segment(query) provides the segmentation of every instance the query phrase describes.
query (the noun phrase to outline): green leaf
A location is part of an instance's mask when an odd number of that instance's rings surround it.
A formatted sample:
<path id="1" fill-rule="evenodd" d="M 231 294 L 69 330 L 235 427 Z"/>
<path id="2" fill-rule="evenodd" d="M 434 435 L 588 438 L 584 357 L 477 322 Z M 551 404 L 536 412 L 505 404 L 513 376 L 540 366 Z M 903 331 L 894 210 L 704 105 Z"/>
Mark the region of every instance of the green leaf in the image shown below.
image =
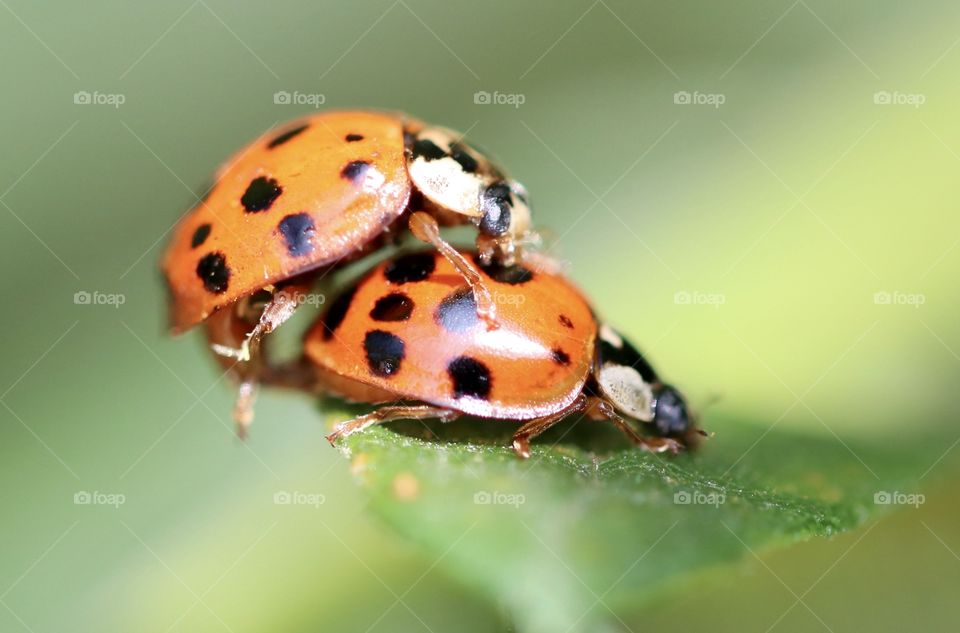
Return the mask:
<path id="1" fill-rule="evenodd" d="M 711 419 L 711 428 L 719 432 L 697 451 L 673 457 L 652 455 L 629 447 L 608 427 L 587 422 L 554 430 L 535 443 L 530 461 L 519 461 L 506 446 L 512 425 L 465 421 L 443 427 L 415 424 L 373 429 L 346 439 L 342 447 L 375 512 L 402 536 L 419 544 L 436 564 L 502 605 L 523 632 L 593 630 L 636 610 L 687 573 L 750 557 L 759 550 L 812 537 L 833 535 L 855 527 L 886 506 L 874 504 L 875 492 L 911 490 L 909 473 L 916 477 L 918 464 L 932 462 L 930 442 L 916 441 L 917 447 L 849 444 L 832 435 L 813 436 Z"/>

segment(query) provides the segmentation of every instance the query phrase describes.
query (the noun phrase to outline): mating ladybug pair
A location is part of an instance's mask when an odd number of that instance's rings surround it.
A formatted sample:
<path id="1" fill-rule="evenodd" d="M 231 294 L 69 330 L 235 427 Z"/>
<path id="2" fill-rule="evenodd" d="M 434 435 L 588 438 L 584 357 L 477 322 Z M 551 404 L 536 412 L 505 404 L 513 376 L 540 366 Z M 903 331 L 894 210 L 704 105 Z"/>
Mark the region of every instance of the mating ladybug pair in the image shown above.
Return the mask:
<path id="1" fill-rule="evenodd" d="M 599 322 L 579 290 L 524 247 L 536 243 L 524 189 L 456 133 L 400 115 L 361 111 L 315 114 L 271 138 L 261 138 L 236 154 L 217 174 L 211 193 L 179 222 L 162 264 L 170 294 L 173 331 L 182 332 L 202 322 L 210 345 L 240 383 L 235 415 L 241 434 L 252 419 L 252 402 L 258 382 L 293 385 L 383 407 L 340 425 L 328 438 L 332 441 L 376 423 L 413 418 L 450 420 L 462 414 L 493 420 L 522 421 L 512 443 L 519 457 L 529 457 L 529 440 L 568 415 L 582 412 L 595 419 L 610 420 L 637 444 L 653 451 L 678 451 L 696 431 L 683 396 L 661 380 L 646 360 L 612 328 Z M 433 249 L 405 254 L 383 262 L 340 293 L 305 337 L 302 360 L 282 368 L 269 365 L 261 346 L 262 339 L 293 315 L 300 298 L 327 272 L 393 242 L 406 229 Z M 467 223 L 477 225 L 476 249 L 458 250 L 443 239 L 439 227 Z"/>

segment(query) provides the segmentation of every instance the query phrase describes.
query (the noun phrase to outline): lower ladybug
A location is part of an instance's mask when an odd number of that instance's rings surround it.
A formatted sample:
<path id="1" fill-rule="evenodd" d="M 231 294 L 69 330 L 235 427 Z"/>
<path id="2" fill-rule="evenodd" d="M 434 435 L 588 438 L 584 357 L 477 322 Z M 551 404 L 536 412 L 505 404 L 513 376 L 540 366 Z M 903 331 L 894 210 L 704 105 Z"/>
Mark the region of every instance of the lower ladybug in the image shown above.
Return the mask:
<path id="1" fill-rule="evenodd" d="M 598 324 L 588 302 L 575 286 L 558 274 L 521 265 L 484 264 L 475 252 L 462 253 L 476 264 L 499 306 L 499 328 L 489 331 L 478 318 L 474 294 L 449 261 L 430 251 L 403 255 L 379 264 L 335 300 L 305 336 L 303 364 L 314 388 L 356 402 L 387 403 L 379 409 L 338 425 L 328 438 L 331 442 L 375 424 L 394 420 L 436 418 L 446 422 L 464 414 L 486 419 L 524 422 L 513 436 L 513 449 L 520 458 L 529 458 L 529 441 L 570 414 L 583 413 L 597 420 L 609 420 L 638 445 L 653 452 L 679 451 L 698 432 L 684 398 L 678 390 L 662 381 L 641 354 L 609 326 Z"/>
<path id="2" fill-rule="evenodd" d="M 439 226 L 473 223 L 478 229 L 477 246 L 484 260 L 506 265 L 522 260 L 522 246 L 537 239 L 530 226 L 530 213 L 523 187 L 455 132 L 397 113 L 355 110 L 322 112 L 289 124 L 279 132 L 256 140 L 237 153 L 218 172 L 207 196 L 178 222 L 161 263 L 169 291 L 172 328 L 178 334 L 204 321 L 210 344 L 217 353 L 240 362 L 229 364 L 242 386 L 235 414 L 241 433 L 252 418 L 252 393 L 261 371 L 258 351 L 261 338 L 290 318 L 320 270 L 329 270 L 375 250 L 405 228 L 447 257 L 460 277 L 476 291 L 478 315 L 491 329 L 497 327 L 496 305 L 475 264 L 460 256 L 440 235 Z"/>

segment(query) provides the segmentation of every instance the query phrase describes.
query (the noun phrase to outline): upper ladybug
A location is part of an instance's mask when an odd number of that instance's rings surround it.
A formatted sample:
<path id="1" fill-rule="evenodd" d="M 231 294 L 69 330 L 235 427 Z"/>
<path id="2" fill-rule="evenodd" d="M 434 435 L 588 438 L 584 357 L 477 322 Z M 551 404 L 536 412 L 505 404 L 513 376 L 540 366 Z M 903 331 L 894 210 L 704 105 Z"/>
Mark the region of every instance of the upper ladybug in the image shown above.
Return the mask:
<path id="1" fill-rule="evenodd" d="M 496 328 L 496 305 L 474 263 L 464 258 L 441 237 L 438 226 L 472 223 L 478 227 L 477 245 L 483 261 L 511 264 L 522 256 L 521 245 L 536 239 L 530 228 L 530 214 L 523 188 L 452 131 L 399 114 L 364 111 L 330 111 L 305 118 L 287 126 L 280 134 L 258 139 L 234 155 L 217 173 L 211 193 L 178 222 L 161 264 L 171 295 L 170 313 L 173 332 L 183 332 L 221 310 L 218 325 L 208 324 L 208 336 L 218 353 L 238 359 L 240 378 L 249 392 L 256 380 L 258 340 L 290 317 L 310 272 L 339 265 L 379 247 L 389 235 L 405 228 L 446 256 L 475 292 L 478 314 L 490 328 Z M 238 422 L 250 417 L 248 403 L 238 410 Z"/>

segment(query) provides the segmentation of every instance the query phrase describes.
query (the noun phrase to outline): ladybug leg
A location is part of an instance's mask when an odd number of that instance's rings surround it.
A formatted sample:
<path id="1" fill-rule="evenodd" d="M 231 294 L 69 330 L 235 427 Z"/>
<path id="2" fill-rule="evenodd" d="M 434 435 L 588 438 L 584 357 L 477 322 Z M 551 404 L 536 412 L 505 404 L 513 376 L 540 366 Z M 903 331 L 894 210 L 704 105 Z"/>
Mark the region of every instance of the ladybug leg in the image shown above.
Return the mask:
<path id="1" fill-rule="evenodd" d="M 264 307 L 258 322 L 252 330 L 248 333 L 239 348 L 235 348 L 215 343 L 211 344 L 211 349 L 219 355 L 237 360 L 241 362 L 248 362 L 258 356 L 262 337 L 276 329 L 292 316 L 299 304 L 299 299 L 302 294 L 301 287 L 297 285 L 292 285 L 276 291 Z"/>
<path id="2" fill-rule="evenodd" d="M 602 400 L 597 400 L 596 409 L 602 416 L 610 421 L 633 442 L 645 450 L 654 453 L 670 452 L 676 454 L 683 448 L 682 444 L 676 440 L 669 438 L 640 435 L 614 410 L 613 406 Z"/>
<path id="3" fill-rule="evenodd" d="M 529 444 L 531 440 L 559 422 L 567 416 L 585 410 L 587 406 L 587 398 L 581 394 L 570 406 L 556 413 L 529 421 L 522 425 L 514 434 L 512 445 L 514 451 L 519 458 L 526 459 L 530 457 L 530 451 Z"/>
<path id="4" fill-rule="evenodd" d="M 472 290 L 476 301 L 478 317 L 486 323 L 488 330 L 498 329 L 496 306 L 493 296 L 476 267 L 441 237 L 437 221 L 434 217 L 423 211 L 417 211 L 410 216 L 409 227 L 414 236 L 421 240 L 434 246 L 457 270 L 464 278 Z"/>
<path id="5" fill-rule="evenodd" d="M 233 415 L 236 427 L 236 434 L 242 440 L 246 439 L 248 429 L 254 418 L 253 405 L 255 400 L 257 383 L 252 380 L 242 380 L 238 386 L 237 397 L 234 404 Z"/>
<path id="6" fill-rule="evenodd" d="M 334 431 L 327 436 L 328 441 L 333 445 L 341 438 L 363 430 L 373 425 L 404 419 L 428 419 L 435 418 L 447 423 L 459 417 L 459 413 L 451 410 L 427 405 L 391 405 L 382 407 L 370 413 L 339 424 L 335 427 Z"/>

